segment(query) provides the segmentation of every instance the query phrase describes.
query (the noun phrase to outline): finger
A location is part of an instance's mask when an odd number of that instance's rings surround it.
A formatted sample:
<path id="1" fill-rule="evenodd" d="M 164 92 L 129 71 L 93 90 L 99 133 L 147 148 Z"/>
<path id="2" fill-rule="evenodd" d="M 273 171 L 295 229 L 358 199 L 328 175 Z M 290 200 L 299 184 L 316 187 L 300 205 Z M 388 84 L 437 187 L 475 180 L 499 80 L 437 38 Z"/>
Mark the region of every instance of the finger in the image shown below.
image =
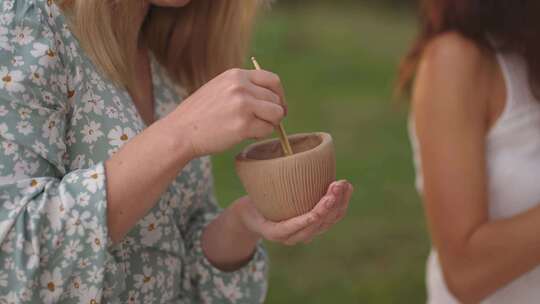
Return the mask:
<path id="1" fill-rule="evenodd" d="M 267 88 L 252 84 L 249 86 L 249 90 L 252 95 L 255 99 L 262 100 L 274 103 L 280 105 L 281 105 L 280 96 L 275 93 Z"/>
<path id="2" fill-rule="evenodd" d="M 261 228 L 262 235 L 267 239 L 271 241 L 276 241 L 281 242 L 287 239 L 291 235 L 305 228 L 314 223 L 318 220 L 316 216 L 310 212 L 306 214 L 284 221 L 280 222 L 270 222 L 262 227 Z"/>
<path id="3" fill-rule="evenodd" d="M 309 226 L 290 236 L 283 242 L 285 245 L 292 246 L 302 242 L 305 243 L 313 239 L 319 232 L 324 224 L 323 222 L 319 222 Z"/>
<path id="4" fill-rule="evenodd" d="M 336 213 L 337 215 L 343 208 L 346 204 L 347 201 L 345 196 L 348 190 L 348 182 L 343 180 L 341 181 L 335 182 L 331 187 L 330 191 L 334 196 L 336 200 L 336 203 L 331 213 L 328 218 L 331 220 L 336 217 Z"/>
<path id="5" fill-rule="evenodd" d="M 268 123 L 272 124 L 273 126 L 277 126 L 281 121 L 284 117 L 284 111 L 283 107 L 277 104 L 262 100 L 255 100 L 252 104 L 252 110 L 255 117 Z"/>
<path id="6" fill-rule="evenodd" d="M 313 224 L 292 234 L 288 235 L 283 244 L 289 245 L 293 245 L 299 242 L 304 242 L 318 234 L 324 225 L 332 211 L 336 205 L 336 199 L 333 195 L 329 195 L 322 198 L 320 202 L 310 212 L 316 220 Z"/>
<path id="7" fill-rule="evenodd" d="M 346 216 L 347 212 L 354 189 L 352 185 L 347 182 L 345 187 L 345 191 L 342 206 L 331 215 L 329 217 L 330 219 L 323 224 L 320 230 L 317 234 L 321 234 L 327 231 L 333 226 L 342 220 Z"/>
<path id="8" fill-rule="evenodd" d="M 342 196 L 342 202 L 338 203 L 338 208 L 331 211 L 325 218 L 321 223 L 312 225 L 302 230 L 297 233 L 290 236 L 283 244 L 290 245 L 294 245 L 301 242 L 306 243 L 311 242 L 314 237 L 323 233 L 329 230 L 330 228 L 341 220 L 342 220 L 345 215 L 348 208 L 349 203 L 352 192 L 352 186 L 350 183 L 343 181 L 333 184 L 334 187 L 341 183 L 341 187 L 343 191 L 338 195 Z M 326 204 L 325 208 L 331 209 L 331 204 Z"/>
<path id="9" fill-rule="evenodd" d="M 264 120 L 258 119 L 252 119 L 254 120 L 250 123 L 249 128 L 247 131 L 247 136 L 249 139 L 253 139 L 257 140 L 268 137 L 268 136 L 272 134 L 275 128 L 272 124 Z"/>
<path id="10" fill-rule="evenodd" d="M 278 75 L 268 71 L 262 70 L 254 70 L 249 74 L 249 78 L 252 83 L 270 90 L 276 94 L 280 97 L 280 103 L 284 106 L 286 106 L 286 103 L 284 91 L 281 81 Z"/>
<path id="11" fill-rule="evenodd" d="M 329 210 L 330 214 L 331 215 L 339 210 L 343 205 L 343 199 L 344 193 L 346 190 L 347 185 L 346 181 L 338 181 L 331 183 L 331 184 L 328 188 L 326 196 L 328 197 L 332 197 L 335 199 L 332 201 L 328 201 L 325 203 L 325 207 Z"/>

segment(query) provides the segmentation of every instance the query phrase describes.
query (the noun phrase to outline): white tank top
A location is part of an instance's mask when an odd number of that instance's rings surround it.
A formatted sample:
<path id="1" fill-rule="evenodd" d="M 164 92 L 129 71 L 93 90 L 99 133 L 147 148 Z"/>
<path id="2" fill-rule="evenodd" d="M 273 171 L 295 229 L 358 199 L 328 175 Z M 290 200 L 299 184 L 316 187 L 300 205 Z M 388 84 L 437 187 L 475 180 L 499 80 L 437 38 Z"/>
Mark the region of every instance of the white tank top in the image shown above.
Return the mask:
<path id="1" fill-rule="evenodd" d="M 527 68 L 523 59 L 518 56 L 507 54 L 497 54 L 497 59 L 504 76 L 507 92 L 505 109 L 486 137 L 486 153 L 488 180 L 489 202 L 489 213 L 491 219 L 508 218 L 534 207 L 540 203 L 540 103 L 533 95 L 529 84 Z M 540 303 L 540 265 L 489 296 L 483 303 Z M 432 250 L 427 262 L 427 270 L 426 279 L 428 294 L 428 303 L 439 304 L 453 304 L 458 302 L 450 293 L 446 286 L 436 251 Z M 417 176 L 416 181 L 417 190 L 422 194 L 423 186 L 423 181 L 420 158 L 420 152 L 413 126 L 413 120 L 410 118 L 409 129 Z"/>

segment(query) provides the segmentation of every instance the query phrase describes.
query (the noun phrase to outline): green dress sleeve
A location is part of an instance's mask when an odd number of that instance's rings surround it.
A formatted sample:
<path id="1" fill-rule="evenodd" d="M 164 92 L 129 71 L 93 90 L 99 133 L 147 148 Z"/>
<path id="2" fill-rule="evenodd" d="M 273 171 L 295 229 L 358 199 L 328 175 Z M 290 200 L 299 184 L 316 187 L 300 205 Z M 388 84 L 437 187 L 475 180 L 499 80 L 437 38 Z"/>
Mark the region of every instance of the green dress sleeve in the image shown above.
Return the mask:
<path id="1" fill-rule="evenodd" d="M 213 181 L 210 157 L 200 159 L 202 168 L 201 172 L 202 176 L 197 179 L 203 181 L 199 184 L 207 188 L 198 192 L 203 194 L 195 197 L 191 206 L 185 215 L 185 220 L 181 221 L 181 229 L 186 237 L 186 244 L 189 268 L 183 282 L 182 287 L 190 292 L 194 298 L 190 300 L 194 303 L 263 303 L 267 293 L 267 256 L 261 244 L 258 245 L 251 260 L 240 269 L 232 272 L 225 272 L 213 266 L 204 255 L 201 245 L 201 237 L 204 227 L 214 219 L 220 212 L 214 193 Z"/>
<path id="2" fill-rule="evenodd" d="M 45 20 L 47 15 L 32 1 L 3 1 L 0 10 L 0 263 L 0 303 L 82 303 L 82 299 L 100 301 L 105 285 L 114 291 L 123 279 L 115 276 L 117 265 L 109 251 L 109 243 L 106 221 L 107 198 L 106 193 L 106 180 L 103 163 L 97 163 L 83 169 L 70 171 L 64 164 L 63 158 L 66 151 L 65 132 L 69 102 L 69 73 L 58 54 L 59 48 L 65 47 Z"/>

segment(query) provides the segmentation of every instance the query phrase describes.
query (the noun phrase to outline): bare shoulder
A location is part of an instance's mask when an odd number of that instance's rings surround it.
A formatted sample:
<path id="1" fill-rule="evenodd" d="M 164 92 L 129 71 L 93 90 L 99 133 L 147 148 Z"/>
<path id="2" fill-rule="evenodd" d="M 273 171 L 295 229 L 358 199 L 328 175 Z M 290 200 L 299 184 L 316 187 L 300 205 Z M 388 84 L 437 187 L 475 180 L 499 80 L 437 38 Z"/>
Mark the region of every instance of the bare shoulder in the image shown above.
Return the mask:
<path id="1" fill-rule="evenodd" d="M 447 32 L 442 34 L 441 34 L 430 41 L 426 47 L 422 57 L 422 60 L 436 65 L 436 67 L 440 65 L 448 66 L 449 64 L 458 68 L 467 68 L 471 69 L 481 67 L 486 58 L 486 51 L 475 42 L 456 32 Z"/>
<path id="2" fill-rule="evenodd" d="M 445 114 L 451 114 L 459 110 L 463 114 L 474 111 L 473 115 L 483 115 L 487 105 L 489 93 L 493 72 L 493 59 L 489 52 L 473 41 L 456 32 L 449 32 L 440 35 L 432 40 L 424 49 L 417 73 L 413 94 L 413 104 L 415 108 L 421 107 L 428 108 L 432 111 L 441 111 Z"/>

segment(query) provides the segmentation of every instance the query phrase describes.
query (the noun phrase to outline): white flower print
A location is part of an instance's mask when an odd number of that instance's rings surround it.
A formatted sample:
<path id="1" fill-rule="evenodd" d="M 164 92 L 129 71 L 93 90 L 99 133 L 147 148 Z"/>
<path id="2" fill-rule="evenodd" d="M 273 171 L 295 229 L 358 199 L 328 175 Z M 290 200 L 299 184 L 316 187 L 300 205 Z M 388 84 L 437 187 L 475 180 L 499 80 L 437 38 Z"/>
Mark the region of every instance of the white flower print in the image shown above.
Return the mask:
<path id="1" fill-rule="evenodd" d="M 125 128 L 118 126 L 109 131 L 108 136 L 109 142 L 112 146 L 116 147 L 120 147 L 122 146 L 135 136 L 135 132 L 129 127 Z"/>
<path id="2" fill-rule="evenodd" d="M 10 44 L 8 36 L 7 36 L 9 32 L 7 28 L 2 26 L 0 26 L 0 49 L 5 49 L 3 50 L 11 51 L 12 49 L 12 45 Z"/>
<path id="3" fill-rule="evenodd" d="M 89 204 L 90 200 L 90 196 L 88 193 L 82 192 L 84 193 L 80 193 L 76 198 L 76 205 L 83 206 L 81 207 L 85 207 Z"/>
<path id="4" fill-rule="evenodd" d="M 3 5 L 4 11 L 9 11 L 13 8 L 14 2 L 13 0 L 5 0 L 4 2 L 3 0 Z"/>
<path id="5" fill-rule="evenodd" d="M 26 89 L 21 83 L 22 80 L 24 80 L 24 76 L 22 72 L 18 70 L 9 71 L 7 67 L 0 67 L 0 89 L 4 89 L 9 92 L 15 93 L 16 92 L 22 92 Z"/>
<path id="6" fill-rule="evenodd" d="M 19 293 L 19 297 L 21 301 L 25 302 L 29 302 L 31 300 L 33 293 L 33 291 L 30 286 L 26 286 L 26 287 L 22 289 Z"/>
<path id="7" fill-rule="evenodd" d="M 8 126 L 6 123 L 1 123 L 0 126 L 0 137 L 2 137 L 8 140 L 14 140 L 14 138 L 13 134 L 9 133 Z"/>
<path id="8" fill-rule="evenodd" d="M 117 96 L 115 95 L 112 99 L 113 102 L 116 108 L 119 108 L 117 109 L 121 110 L 125 107 L 124 106 L 121 99 Z"/>
<path id="9" fill-rule="evenodd" d="M 12 142 L 8 141 L 6 141 L 2 143 L 2 146 L 4 150 L 5 155 L 11 155 L 15 153 L 18 149 L 18 146 Z"/>
<path id="10" fill-rule="evenodd" d="M 68 244 L 66 245 L 65 246 L 63 253 L 64 253 L 64 257 L 69 260 L 75 260 L 78 256 L 79 253 L 83 251 L 83 247 L 78 239 L 74 240 L 70 240 Z"/>
<path id="11" fill-rule="evenodd" d="M 143 274 L 138 274 L 134 275 L 135 284 L 135 288 L 140 289 L 143 294 L 148 292 L 154 288 L 155 283 L 155 279 L 152 275 L 152 268 L 148 266 L 143 266 Z"/>
<path id="12" fill-rule="evenodd" d="M 40 155 L 45 155 L 47 152 L 47 147 L 42 142 L 36 141 L 35 142 L 32 146 L 33 150 Z"/>
<path id="13" fill-rule="evenodd" d="M 62 219 L 64 219 L 69 212 L 74 203 L 74 200 L 69 193 L 64 193 L 63 199 L 59 197 L 55 197 L 51 199 L 47 207 L 46 212 L 48 218 L 50 223 L 51 228 L 56 231 L 60 231 L 62 227 Z"/>
<path id="14" fill-rule="evenodd" d="M 22 56 L 14 56 L 12 59 L 11 64 L 16 67 L 21 66 L 25 65 L 24 64 L 24 61 Z"/>
<path id="15" fill-rule="evenodd" d="M 51 48 L 47 45 L 40 42 L 37 42 L 33 43 L 33 50 L 29 53 L 33 56 L 39 59 L 38 63 L 46 68 L 53 66 L 57 63 L 57 55 L 56 51 Z"/>
<path id="16" fill-rule="evenodd" d="M 45 138 L 49 138 L 49 143 L 51 144 L 56 143 L 60 135 L 59 131 L 60 132 L 59 128 L 61 121 L 60 123 L 60 118 L 56 115 L 50 115 L 42 127 L 43 137 Z"/>
<path id="17" fill-rule="evenodd" d="M 25 120 L 29 119 L 32 112 L 31 108 L 21 107 L 18 111 L 19 114 L 21 119 L 24 120 Z"/>
<path id="18" fill-rule="evenodd" d="M 88 242 L 91 246 L 94 252 L 97 252 L 103 248 L 105 240 L 105 235 L 103 230 L 101 229 L 96 229 L 92 231 L 88 234 L 87 244 Z"/>
<path id="19" fill-rule="evenodd" d="M 73 160 L 70 166 L 70 169 L 73 170 L 79 169 L 84 167 L 85 163 L 85 157 L 87 157 L 83 154 L 78 154 Z M 69 134 L 69 132 L 67 136 L 71 136 Z"/>
<path id="20" fill-rule="evenodd" d="M 43 68 L 36 65 L 32 65 L 31 67 L 30 65 L 30 76 L 31 80 L 34 84 L 42 86 L 46 84 L 46 79 L 44 76 L 44 70 Z"/>
<path id="21" fill-rule="evenodd" d="M 54 104 L 55 100 L 55 98 L 52 93 L 44 90 L 42 90 L 42 93 L 41 100 L 47 104 Z M 50 85 L 53 86 L 53 84 Z"/>
<path id="22" fill-rule="evenodd" d="M 84 173 L 84 179 L 82 183 L 87 189 L 89 191 L 92 193 L 96 193 L 97 190 L 102 188 L 102 186 L 104 182 L 104 175 L 103 168 L 102 166 L 98 166 L 95 170 L 91 170 L 89 171 Z"/>
<path id="23" fill-rule="evenodd" d="M 214 278 L 214 284 L 215 284 L 217 289 L 224 295 L 226 299 L 233 303 L 238 302 L 243 296 L 242 291 L 241 291 L 239 286 L 238 285 L 238 278 L 231 280 L 230 284 L 225 284 L 222 278 L 218 277 Z"/>
<path id="24" fill-rule="evenodd" d="M 6 273 L 0 273 L 0 287 L 7 287 L 8 285 L 8 274 Z"/>
<path id="25" fill-rule="evenodd" d="M 91 283 L 97 283 L 101 281 L 103 277 L 104 272 L 104 268 L 93 266 L 91 270 L 88 271 L 88 281 Z"/>
<path id="26" fill-rule="evenodd" d="M 140 223 L 141 228 L 140 231 L 140 236 L 142 237 L 141 241 L 142 245 L 151 246 L 158 242 L 162 236 L 162 228 L 158 220 L 153 213 L 146 215 Z"/>
<path id="27" fill-rule="evenodd" d="M 91 121 L 89 124 L 85 125 L 81 131 L 83 135 L 83 137 L 82 142 L 91 144 L 97 141 L 99 137 L 103 136 L 103 132 L 100 130 L 101 124 L 94 121 Z"/>
<path id="28" fill-rule="evenodd" d="M 11 258 L 6 258 L 4 262 L 4 269 L 11 270 L 9 269 L 14 269 L 15 265 L 15 263 L 13 259 Z"/>
<path id="29" fill-rule="evenodd" d="M 1 14 L 0 15 L 0 25 L 8 25 L 12 22 L 14 15 L 13 13 L 9 12 L 5 12 Z"/>
<path id="30" fill-rule="evenodd" d="M 98 303 L 101 299 L 101 290 L 97 288 L 94 286 L 90 286 L 80 292 L 78 300 L 79 300 L 78 303 L 83 304 L 98 304 Z"/>
<path id="31" fill-rule="evenodd" d="M 79 274 L 73 276 L 70 284 L 69 291 L 70 292 L 72 296 L 76 296 L 80 295 L 81 291 L 86 290 L 86 288 L 87 288 Z"/>
<path id="32" fill-rule="evenodd" d="M 32 35 L 32 29 L 29 27 L 16 26 L 14 30 L 13 34 L 15 37 L 15 41 L 20 45 L 25 45 L 30 43 L 35 39 Z"/>
<path id="33" fill-rule="evenodd" d="M 21 121 L 17 123 L 17 131 L 20 133 L 24 135 L 27 135 L 33 132 L 33 128 L 32 124 L 28 121 Z"/>
<path id="34" fill-rule="evenodd" d="M 55 268 L 52 272 L 45 270 L 41 276 L 40 280 L 41 286 L 40 296 L 44 302 L 42 303 L 56 303 L 62 294 L 63 290 L 63 282 L 61 273 L 59 268 Z"/>
<path id="35" fill-rule="evenodd" d="M 144 297 L 144 298 L 143 302 L 146 303 L 154 303 L 156 302 L 156 298 L 155 298 L 154 294 L 150 293 L 151 294 L 146 294 Z"/>
<path id="36" fill-rule="evenodd" d="M 207 268 L 206 268 L 200 263 L 198 263 L 194 266 L 197 274 L 200 278 L 201 283 L 205 283 L 209 280 L 210 276 L 210 274 Z"/>
<path id="37" fill-rule="evenodd" d="M 0 106 L 0 116 L 4 116 L 7 115 L 8 111 L 5 106 L 1 105 Z"/>
<path id="38" fill-rule="evenodd" d="M 19 298 L 15 292 L 11 291 L 6 295 L 4 296 L 0 296 L 0 303 L 5 304 L 16 304 L 21 302 Z"/>
<path id="39" fill-rule="evenodd" d="M 87 258 L 81 258 L 78 262 L 78 264 L 77 262 L 79 268 L 84 269 L 90 265 L 89 259 Z"/>
<path id="40" fill-rule="evenodd" d="M 37 267 L 39 263 L 39 259 L 38 252 L 39 251 L 38 247 L 39 245 L 35 242 L 33 242 L 25 241 L 24 250 L 25 253 L 28 258 L 26 267 L 29 269 L 33 269 Z"/>
<path id="41" fill-rule="evenodd" d="M 139 299 L 139 292 L 134 290 L 130 290 L 128 294 L 127 304 L 139 304 L 141 303 Z"/>
<path id="42" fill-rule="evenodd" d="M 84 105 L 83 109 L 85 113 L 90 113 L 92 112 L 96 114 L 101 115 L 104 108 L 104 100 L 99 96 L 95 94 L 90 90 L 91 91 L 89 91 L 83 95 L 82 100 L 83 105 Z"/>
<path id="43" fill-rule="evenodd" d="M 109 106 L 105 108 L 105 114 L 110 118 L 118 118 L 119 114 L 117 109 L 115 107 Z"/>
<path id="44" fill-rule="evenodd" d="M 265 279 L 265 276 L 264 269 L 266 265 L 266 262 L 263 260 L 254 263 L 251 270 L 252 272 L 253 280 L 256 282 L 261 281 Z"/>
<path id="45" fill-rule="evenodd" d="M 165 116 L 173 111 L 178 105 L 176 102 L 169 102 L 165 103 L 162 103 L 158 105 L 156 109 L 156 113 L 161 117 Z"/>
<path id="46" fill-rule="evenodd" d="M 71 212 L 71 216 L 67 222 L 67 232 L 66 230 L 67 235 L 73 235 L 75 234 L 79 236 L 83 236 L 89 220 L 91 216 L 90 212 L 89 211 L 85 211 L 81 213 L 80 214 L 78 210 L 74 210 Z"/>

